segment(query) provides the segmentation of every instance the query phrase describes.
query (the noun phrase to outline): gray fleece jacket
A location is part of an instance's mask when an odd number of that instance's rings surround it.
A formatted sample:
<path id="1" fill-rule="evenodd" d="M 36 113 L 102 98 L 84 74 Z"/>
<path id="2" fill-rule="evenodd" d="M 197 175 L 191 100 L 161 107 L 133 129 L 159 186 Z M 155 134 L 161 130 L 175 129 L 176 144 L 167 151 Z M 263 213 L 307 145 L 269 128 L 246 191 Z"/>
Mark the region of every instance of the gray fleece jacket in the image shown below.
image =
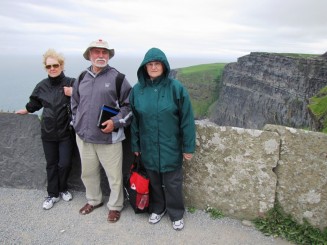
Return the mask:
<path id="1" fill-rule="evenodd" d="M 73 124 L 76 134 L 84 141 L 88 143 L 103 144 L 110 144 L 119 142 L 125 139 L 124 131 L 123 127 L 126 125 L 122 119 L 126 117 L 130 113 L 129 96 L 131 90 L 131 86 L 125 77 L 121 87 L 120 94 L 120 98 L 117 98 L 116 87 L 116 78 L 118 74 L 117 70 L 107 65 L 100 73 L 96 74 L 92 73 L 91 67 L 87 68 L 87 72 L 83 78 L 79 81 L 78 80 L 74 83 L 73 92 L 71 99 L 71 103 L 73 119 Z M 119 131 L 110 133 L 103 133 L 100 128 L 97 127 L 97 123 L 100 112 L 101 105 L 106 105 L 112 107 L 119 107 L 118 99 L 121 104 L 120 113 L 113 118 L 114 126 Z"/>

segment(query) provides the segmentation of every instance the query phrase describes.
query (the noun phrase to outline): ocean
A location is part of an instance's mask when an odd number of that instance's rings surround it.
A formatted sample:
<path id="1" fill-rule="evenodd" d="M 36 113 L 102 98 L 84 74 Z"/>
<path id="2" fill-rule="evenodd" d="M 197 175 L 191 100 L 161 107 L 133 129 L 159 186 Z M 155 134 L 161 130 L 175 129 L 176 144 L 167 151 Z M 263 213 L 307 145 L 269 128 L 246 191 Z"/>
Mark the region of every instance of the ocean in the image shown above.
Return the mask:
<path id="1" fill-rule="evenodd" d="M 29 99 L 29 97 L 37 83 L 48 76 L 43 67 L 42 61 L 42 57 L 36 56 L 0 56 L 1 61 L 0 68 L 1 79 L 0 82 L 0 111 L 5 112 L 13 112 L 24 108 Z M 115 68 L 126 75 L 127 80 L 133 85 L 137 82 L 136 72 L 143 59 L 143 56 L 137 57 L 122 57 L 116 56 L 109 61 L 109 65 Z M 168 58 L 171 68 L 174 69 L 203 64 L 218 63 L 222 62 L 227 63 L 228 61 L 220 59 L 200 57 L 196 58 L 173 58 Z M 85 60 L 82 56 L 76 56 L 65 56 L 65 75 L 71 77 L 77 77 L 86 67 L 90 66 L 90 62 Z"/>

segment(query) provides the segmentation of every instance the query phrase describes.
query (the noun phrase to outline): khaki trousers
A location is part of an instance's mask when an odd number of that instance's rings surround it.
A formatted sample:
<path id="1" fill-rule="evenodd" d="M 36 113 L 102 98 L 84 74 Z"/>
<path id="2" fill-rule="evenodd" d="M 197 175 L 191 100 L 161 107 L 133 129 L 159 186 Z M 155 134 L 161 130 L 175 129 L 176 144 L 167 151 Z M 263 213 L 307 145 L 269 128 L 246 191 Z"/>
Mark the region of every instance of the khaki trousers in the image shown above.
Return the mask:
<path id="1" fill-rule="evenodd" d="M 103 201 L 103 197 L 100 182 L 100 174 L 101 164 L 105 172 L 109 181 L 110 193 L 109 200 L 106 206 L 111 210 L 115 210 L 122 211 L 124 199 L 123 188 L 122 163 L 122 144 L 121 142 L 113 144 L 99 144 L 87 143 L 81 140 L 77 134 L 76 140 L 79 150 L 81 159 L 82 171 L 81 178 L 86 189 L 86 197 L 90 205 L 98 205 Z"/>

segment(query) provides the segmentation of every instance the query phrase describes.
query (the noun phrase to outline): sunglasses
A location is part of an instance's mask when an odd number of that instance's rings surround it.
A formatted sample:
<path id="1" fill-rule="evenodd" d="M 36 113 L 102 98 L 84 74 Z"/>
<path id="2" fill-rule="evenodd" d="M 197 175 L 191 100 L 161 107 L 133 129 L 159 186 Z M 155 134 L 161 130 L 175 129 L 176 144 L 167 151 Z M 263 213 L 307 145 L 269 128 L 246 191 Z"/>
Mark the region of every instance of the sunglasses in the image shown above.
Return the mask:
<path id="1" fill-rule="evenodd" d="M 45 68 L 48 69 L 55 68 L 59 68 L 60 66 L 60 64 L 55 64 L 51 65 L 45 65 Z"/>

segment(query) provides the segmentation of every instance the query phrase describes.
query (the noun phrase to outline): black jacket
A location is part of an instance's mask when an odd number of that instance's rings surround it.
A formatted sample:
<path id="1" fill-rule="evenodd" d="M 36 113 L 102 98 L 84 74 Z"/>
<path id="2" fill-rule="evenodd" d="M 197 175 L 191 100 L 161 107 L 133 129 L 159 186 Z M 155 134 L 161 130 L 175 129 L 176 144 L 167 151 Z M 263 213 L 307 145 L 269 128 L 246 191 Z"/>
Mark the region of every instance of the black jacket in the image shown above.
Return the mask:
<path id="1" fill-rule="evenodd" d="M 49 141 L 57 141 L 67 139 L 70 135 L 70 116 L 68 112 L 68 108 L 70 108 L 70 98 L 64 94 L 63 86 L 72 86 L 75 80 L 74 78 L 70 78 L 65 76 L 63 72 L 57 77 L 53 78 L 48 76 L 48 77 L 37 84 L 30 97 L 30 101 L 26 104 L 26 108 L 28 112 L 32 113 L 39 110 L 43 108 L 41 120 L 41 139 Z"/>

